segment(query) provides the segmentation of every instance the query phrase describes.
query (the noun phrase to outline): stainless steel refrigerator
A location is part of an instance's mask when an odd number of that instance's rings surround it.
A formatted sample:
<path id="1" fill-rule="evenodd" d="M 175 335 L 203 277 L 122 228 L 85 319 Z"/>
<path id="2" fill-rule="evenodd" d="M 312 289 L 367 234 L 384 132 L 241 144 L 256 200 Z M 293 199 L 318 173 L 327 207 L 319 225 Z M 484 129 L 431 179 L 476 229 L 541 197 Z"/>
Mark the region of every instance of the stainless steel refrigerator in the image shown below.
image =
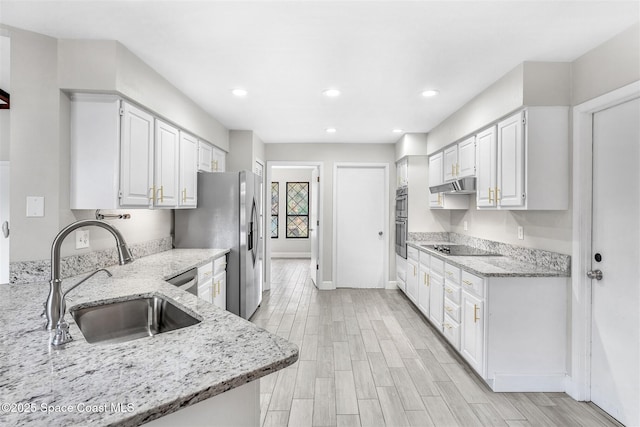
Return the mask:
<path id="1" fill-rule="evenodd" d="M 198 173 L 198 208 L 175 210 L 174 225 L 175 238 L 174 242 L 175 248 L 230 248 L 227 266 L 227 294 L 226 298 L 227 310 L 246 319 L 251 317 L 261 302 L 262 298 L 262 286 L 260 282 L 259 213 L 259 193 L 261 178 L 249 171 L 219 173 Z"/>

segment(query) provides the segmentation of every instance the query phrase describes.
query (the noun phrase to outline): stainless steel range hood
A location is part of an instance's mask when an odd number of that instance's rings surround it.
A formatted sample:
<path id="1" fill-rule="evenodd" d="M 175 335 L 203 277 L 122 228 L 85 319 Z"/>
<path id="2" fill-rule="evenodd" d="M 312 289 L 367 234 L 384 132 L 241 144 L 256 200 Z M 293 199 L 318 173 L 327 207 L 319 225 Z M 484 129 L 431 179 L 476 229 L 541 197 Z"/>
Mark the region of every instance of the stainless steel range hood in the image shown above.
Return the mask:
<path id="1" fill-rule="evenodd" d="M 465 194 L 476 193 L 476 177 L 466 177 L 439 185 L 429 187 L 431 193 L 446 193 Z"/>

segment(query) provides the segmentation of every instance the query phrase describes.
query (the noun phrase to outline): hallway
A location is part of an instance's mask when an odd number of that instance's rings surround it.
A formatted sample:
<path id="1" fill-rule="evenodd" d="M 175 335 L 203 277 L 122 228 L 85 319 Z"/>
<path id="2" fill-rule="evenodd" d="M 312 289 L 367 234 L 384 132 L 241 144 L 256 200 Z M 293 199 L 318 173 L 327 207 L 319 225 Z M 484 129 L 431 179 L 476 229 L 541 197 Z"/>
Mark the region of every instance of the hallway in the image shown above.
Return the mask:
<path id="1" fill-rule="evenodd" d="M 319 292 L 308 278 L 309 259 L 272 259 L 272 290 L 264 294 L 263 303 L 251 320 L 256 324 L 297 344 L 300 349 L 299 361 L 290 367 L 261 379 L 261 420 L 264 427 L 288 426 L 464 426 L 614 426 L 619 425 L 592 405 L 574 401 L 564 393 L 493 393 L 467 366 L 418 312 L 400 291 L 365 289 L 344 289 Z"/>

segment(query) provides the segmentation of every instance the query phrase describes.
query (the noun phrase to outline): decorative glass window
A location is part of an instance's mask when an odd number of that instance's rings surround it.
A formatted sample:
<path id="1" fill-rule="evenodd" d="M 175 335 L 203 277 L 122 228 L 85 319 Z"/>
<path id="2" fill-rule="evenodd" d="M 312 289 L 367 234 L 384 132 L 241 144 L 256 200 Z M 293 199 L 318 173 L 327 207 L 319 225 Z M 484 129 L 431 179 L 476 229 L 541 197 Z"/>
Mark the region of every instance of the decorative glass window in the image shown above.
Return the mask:
<path id="1" fill-rule="evenodd" d="M 271 185 L 271 238 L 278 238 L 279 214 L 279 182 L 272 182 Z"/>
<path id="2" fill-rule="evenodd" d="M 308 238 L 309 218 L 309 182 L 287 182 L 287 213 L 286 238 Z"/>

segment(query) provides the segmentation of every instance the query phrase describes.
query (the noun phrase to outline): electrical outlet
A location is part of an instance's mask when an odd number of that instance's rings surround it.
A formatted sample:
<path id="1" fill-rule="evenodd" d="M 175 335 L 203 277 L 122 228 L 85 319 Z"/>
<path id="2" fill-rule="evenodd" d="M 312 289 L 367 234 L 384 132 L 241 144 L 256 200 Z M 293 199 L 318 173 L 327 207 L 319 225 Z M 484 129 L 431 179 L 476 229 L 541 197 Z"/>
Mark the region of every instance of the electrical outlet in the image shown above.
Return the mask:
<path id="1" fill-rule="evenodd" d="M 76 230 L 76 244 L 75 248 L 77 249 L 88 248 L 90 245 L 89 240 L 90 242 L 89 231 L 90 230 L 85 230 L 79 229 L 81 230 Z"/>
<path id="2" fill-rule="evenodd" d="M 26 217 L 44 217 L 44 205 L 45 199 L 41 196 L 27 196 L 26 201 Z"/>
<path id="3" fill-rule="evenodd" d="M 524 240 L 524 234 L 523 227 L 519 225 L 517 229 L 518 239 L 523 240 Z"/>
<path id="4" fill-rule="evenodd" d="M 469 222 L 465 221 L 463 223 L 463 229 L 464 231 L 468 231 L 468 223 Z"/>

